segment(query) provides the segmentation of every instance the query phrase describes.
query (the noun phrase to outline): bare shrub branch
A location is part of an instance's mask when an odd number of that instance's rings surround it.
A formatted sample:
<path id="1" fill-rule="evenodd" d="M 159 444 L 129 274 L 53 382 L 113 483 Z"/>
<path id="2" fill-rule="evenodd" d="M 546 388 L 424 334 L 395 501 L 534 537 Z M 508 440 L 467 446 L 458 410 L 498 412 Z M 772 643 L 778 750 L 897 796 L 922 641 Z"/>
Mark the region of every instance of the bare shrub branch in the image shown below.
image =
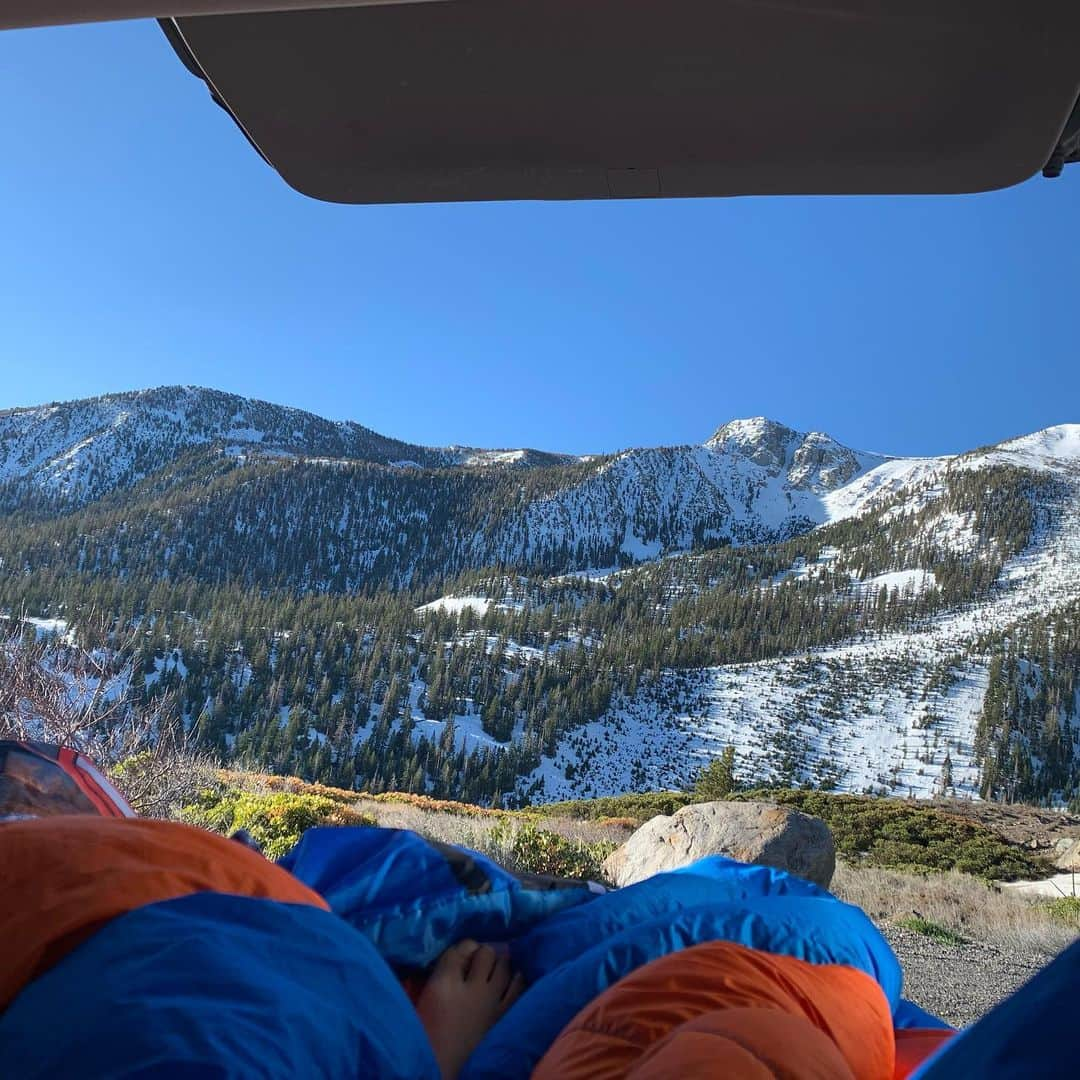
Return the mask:
<path id="1" fill-rule="evenodd" d="M 213 761 L 193 748 L 172 700 L 164 696 L 147 705 L 133 701 L 130 689 L 130 662 L 123 659 L 123 651 L 83 650 L 61 639 L 17 634 L 0 643 L 0 738 L 35 740 L 66 746 L 83 753 L 111 775 L 140 816 L 171 817 L 182 803 L 190 801 L 210 777 Z"/>

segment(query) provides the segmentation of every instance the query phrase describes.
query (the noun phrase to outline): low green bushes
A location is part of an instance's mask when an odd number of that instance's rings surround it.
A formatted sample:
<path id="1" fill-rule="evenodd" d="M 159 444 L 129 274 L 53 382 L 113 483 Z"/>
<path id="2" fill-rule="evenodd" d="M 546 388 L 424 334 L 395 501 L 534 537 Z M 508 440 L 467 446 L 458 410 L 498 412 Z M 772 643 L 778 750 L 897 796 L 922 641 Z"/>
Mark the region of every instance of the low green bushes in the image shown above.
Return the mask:
<path id="1" fill-rule="evenodd" d="M 915 801 L 829 793 L 815 790 L 758 789 L 731 794 L 732 800 L 770 800 L 820 818 L 831 828 L 840 857 L 857 864 L 922 872 L 955 870 L 988 880 L 1008 881 L 1049 876 L 1054 871 L 1047 860 L 1015 844 L 1011 844 L 987 826 Z M 702 800 L 688 793 L 663 792 L 634 794 L 557 803 L 542 808 L 546 814 L 582 819 L 627 818 L 642 822 L 659 814 L 671 814 L 687 804 Z"/>
<path id="2" fill-rule="evenodd" d="M 228 788 L 210 788 L 200 792 L 195 801 L 185 806 L 182 812 L 182 820 L 227 835 L 239 829 L 248 831 L 270 859 L 280 858 L 292 848 L 306 829 L 323 825 L 375 825 L 374 819 L 345 807 L 331 798 L 320 795 L 280 792 L 258 793 Z"/>
<path id="3" fill-rule="evenodd" d="M 373 825 L 381 806 L 406 804 L 422 814 L 445 820 L 469 819 L 492 824 L 497 855 L 524 872 L 583 878 L 601 878 L 600 865 L 617 844 L 614 839 L 572 838 L 545 827 L 545 819 L 566 818 L 626 828 L 703 800 L 687 792 L 636 793 L 543 805 L 516 812 L 493 811 L 416 796 L 388 795 L 373 797 L 285 778 L 222 772 L 216 785 L 206 789 L 183 808 L 182 819 L 225 833 L 244 827 L 273 858 L 285 853 L 305 829 L 314 825 Z M 831 828 L 840 857 L 853 865 L 922 872 L 959 871 L 991 882 L 1048 877 L 1054 872 L 1047 860 L 1027 849 L 1011 843 L 983 823 L 916 801 L 830 793 L 816 790 L 759 789 L 731 794 L 732 799 L 773 801 L 821 818 Z M 462 837 L 466 847 L 479 842 Z"/>
<path id="4" fill-rule="evenodd" d="M 510 868 L 519 872 L 582 879 L 602 879 L 602 863 L 618 845 L 612 841 L 587 842 L 568 838 L 557 833 L 541 829 L 531 822 L 520 824 L 505 820 L 499 822 L 492 830 L 488 837 L 493 855 Z"/>
<path id="5" fill-rule="evenodd" d="M 1080 897 L 1070 896 L 1064 896 L 1049 901 L 1041 905 L 1055 920 L 1080 930 Z"/>
<path id="6" fill-rule="evenodd" d="M 946 944 L 961 945 L 968 940 L 946 927 L 917 915 L 913 915 L 895 920 L 895 925 L 923 935 Z"/>
<path id="7" fill-rule="evenodd" d="M 850 861 L 874 866 L 925 872 L 955 870 L 988 880 L 1008 881 L 1049 876 L 1054 870 L 1046 859 L 1007 841 L 987 826 L 911 800 L 889 799 L 801 790 L 769 790 L 741 793 L 737 798 L 768 799 L 821 818 L 832 830 L 839 854 Z"/>
<path id="8" fill-rule="evenodd" d="M 657 815 L 670 815 L 696 799 L 688 793 L 674 792 L 650 792 L 646 793 L 634 793 L 583 800 L 574 800 L 547 804 L 534 808 L 549 816 L 561 816 L 586 820 L 613 818 L 633 820 L 639 824 Z"/>
<path id="9" fill-rule="evenodd" d="M 377 825 L 376 818 L 347 804 L 350 793 L 293 782 L 290 790 L 282 790 L 286 783 L 257 784 L 263 790 L 246 790 L 233 784 L 238 779 L 246 779 L 238 774 L 200 791 L 195 799 L 184 806 L 180 817 L 186 822 L 227 835 L 241 828 L 249 832 L 270 859 L 280 858 L 292 848 L 306 829 L 316 826 Z M 471 818 L 448 814 L 456 805 L 418 798 L 400 800 L 445 825 L 439 832 L 448 840 L 478 847 L 518 872 L 584 879 L 602 879 L 601 863 L 617 846 L 615 841 L 573 839 L 545 829 L 529 817 L 507 814 L 482 816 L 479 820 L 495 822 L 474 836 L 446 837 L 445 821 L 466 821 Z M 409 826 L 425 833 L 422 821 Z M 378 802 L 390 806 L 394 800 L 383 799 Z"/>

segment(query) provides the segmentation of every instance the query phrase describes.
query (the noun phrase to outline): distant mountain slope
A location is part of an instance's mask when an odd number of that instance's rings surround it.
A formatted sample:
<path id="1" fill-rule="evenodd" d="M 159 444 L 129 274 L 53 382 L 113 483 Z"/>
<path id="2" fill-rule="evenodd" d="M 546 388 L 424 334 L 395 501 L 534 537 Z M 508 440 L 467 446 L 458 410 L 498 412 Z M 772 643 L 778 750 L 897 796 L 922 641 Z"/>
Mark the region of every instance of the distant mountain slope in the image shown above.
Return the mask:
<path id="1" fill-rule="evenodd" d="M 1080 425 L 1063 425 L 952 459 L 903 464 L 908 487 L 890 491 L 898 473 L 888 465 L 862 478 L 858 495 L 873 522 L 873 501 L 884 501 L 883 522 L 918 514 L 919 526 L 908 549 L 893 544 L 861 573 L 851 568 L 867 553 L 863 546 L 818 548 L 814 559 L 799 559 L 773 583 L 830 578 L 835 589 L 837 569 L 851 582 L 837 594 L 914 607 L 942 584 L 943 567 L 950 554 L 971 566 L 983 562 L 998 545 L 982 532 L 996 512 L 979 521 L 936 505 L 949 479 L 970 471 L 993 496 L 996 470 L 1006 466 L 1041 476 L 1030 537 L 1022 550 L 1005 560 L 985 591 L 964 602 L 953 602 L 901 626 L 757 662 L 665 671 L 661 678 L 616 701 L 605 715 L 569 734 L 521 785 L 534 798 L 555 799 L 684 786 L 704 761 L 735 745 L 742 777 L 757 782 L 834 787 L 841 790 L 924 797 L 938 795 L 1061 798 L 1063 789 L 1043 775 L 1050 764 L 1057 778 L 1080 772 Z M 675 583 L 694 578 L 668 569 Z"/>
<path id="2" fill-rule="evenodd" d="M 579 484 L 533 504 L 526 519 L 532 535 L 581 536 L 604 520 L 614 557 L 602 565 L 647 559 L 718 542 L 757 543 L 786 538 L 837 516 L 829 507 L 828 496 L 889 459 L 849 450 L 822 433 L 801 433 L 761 417 L 727 423 L 703 446 L 631 450 L 616 455 Z"/>
<path id="3" fill-rule="evenodd" d="M 85 504 L 113 491 L 130 488 L 193 449 L 213 444 L 232 452 L 270 457 L 282 455 L 428 467 L 502 465 L 552 465 L 572 459 L 528 450 L 485 451 L 464 447 L 432 449 L 383 436 L 357 423 L 330 421 L 307 412 L 219 391 L 190 387 L 164 387 L 0 412 L 0 481 L 25 480 L 31 489 Z"/>
<path id="4" fill-rule="evenodd" d="M 130 487 L 194 447 L 215 443 L 272 454 L 285 453 L 386 462 L 405 458 L 435 465 L 443 461 L 425 449 L 384 437 L 358 424 L 332 422 L 302 411 L 197 387 L 166 387 L 0 412 L 0 479 L 30 479 L 47 492 L 62 494 L 83 503 L 116 489 Z"/>
<path id="5" fill-rule="evenodd" d="M 841 499 L 847 487 L 889 459 L 848 449 L 821 433 L 802 434 L 763 418 L 727 423 L 705 445 L 637 450 L 580 459 L 532 450 L 433 449 L 391 440 L 359 425 L 326 421 L 308 413 L 187 386 L 154 390 L 0 413 L 0 481 L 8 480 L 2 498 L 10 511 L 47 495 L 52 516 L 82 510 L 65 534 L 71 547 L 52 553 L 91 571 L 121 560 L 133 573 L 168 564 L 171 574 L 200 575 L 212 563 L 219 578 L 297 588 L 347 589 L 430 580 L 493 564 L 544 572 L 615 568 L 698 547 L 765 542 L 795 535 L 829 519 L 859 511 L 861 498 Z M 130 511 L 117 521 L 117 507 Z"/>
<path id="6" fill-rule="evenodd" d="M 547 799 L 690 783 L 698 765 L 731 743 L 744 779 L 923 795 L 940 792 L 1061 802 L 1080 795 L 1080 425 L 1063 425 L 948 458 L 894 458 L 852 450 L 819 433 L 801 433 L 762 417 L 726 423 L 703 445 L 636 449 L 583 459 L 538 451 L 423 448 L 293 410 L 193 388 L 167 388 L 0 414 L 0 616 L 33 616 L 38 627 L 66 625 L 80 642 L 128 651 L 136 693 L 172 695 L 198 740 L 216 753 L 335 783 L 467 797 Z"/>

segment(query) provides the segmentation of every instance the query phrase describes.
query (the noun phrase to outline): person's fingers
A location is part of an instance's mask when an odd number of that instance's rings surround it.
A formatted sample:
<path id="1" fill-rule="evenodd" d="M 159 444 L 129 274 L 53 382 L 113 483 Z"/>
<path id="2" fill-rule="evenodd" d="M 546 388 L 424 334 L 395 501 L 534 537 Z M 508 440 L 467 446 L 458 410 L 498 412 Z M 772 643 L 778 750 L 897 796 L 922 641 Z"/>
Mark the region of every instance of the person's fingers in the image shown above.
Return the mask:
<path id="1" fill-rule="evenodd" d="M 486 982 L 490 980 L 498 959 L 498 953 L 489 945 L 480 945 L 472 954 L 469 967 L 466 977 L 469 981 L 477 981 Z"/>
<path id="2" fill-rule="evenodd" d="M 471 939 L 464 939 L 447 949 L 440 957 L 436 967 L 454 971 L 460 973 L 463 978 L 467 977 L 468 971 L 472 958 L 481 947 L 479 943 Z"/>
<path id="3" fill-rule="evenodd" d="M 525 981 L 523 976 L 520 972 L 513 974 L 502 996 L 501 1002 L 503 1009 L 507 1009 L 519 998 L 525 987 Z"/>
<path id="4" fill-rule="evenodd" d="M 504 995 L 513 975 L 509 954 L 499 952 L 489 982 L 499 996 Z"/>

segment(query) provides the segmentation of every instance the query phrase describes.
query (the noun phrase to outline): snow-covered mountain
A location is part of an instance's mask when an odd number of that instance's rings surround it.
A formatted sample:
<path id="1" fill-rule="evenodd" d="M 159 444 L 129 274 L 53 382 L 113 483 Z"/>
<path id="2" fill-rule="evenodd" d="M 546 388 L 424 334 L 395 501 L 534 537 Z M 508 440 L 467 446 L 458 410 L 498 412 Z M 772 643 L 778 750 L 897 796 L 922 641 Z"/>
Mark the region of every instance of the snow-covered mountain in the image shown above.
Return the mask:
<path id="1" fill-rule="evenodd" d="M 978 798 L 986 790 L 987 740 L 1003 739 L 1009 768 L 1029 772 L 1040 769 L 1043 754 L 1028 731 L 1020 734 L 1016 717 L 1033 717 L 1040 730 L 1060 731 L 1067 753 L 1080 756 L 1080 659 L 1048 641 L 1077 640 L 1080 619 L 1080 425 L 1062 425 L 958 456 L 933 459 L 889 460 L 834 490 L 824 500 L 831 521 L 884 508 L 883 519 L 922 514 L 922 536 L 937 545 L 937 551 L 978 559 L 976 531 L 971 517 L 935 506 L 950 475 L 1005 466 L 1026 471 L 1047 481 L 1036 498 L 1031 540 L 1002 566 L 992 586 L 973 601 L 946 608 L 911 625 L 760 662 L 668 671 L 656 682 L 619 698 L 605 715 L 569 734 L 521 785 L 533 798 L 556 799 L 660 789 L 687 785 L 697 769 L 729 745 L 737 747 L 740 777 L 754 783 L 809 783 L 839 790 L 926 797 L 945 793 Z M 934 567 L 902 569 L 904 554 L 896 553 L 896 569 L 862 579 L 854 574 L 845 591 L 870 598 L 894 590 L 903 603 L 938 587 Z M 1007 700 L 1005 735 L 983 731 L 990 692 L 1003 655 L 1014 666 L 996 676 Z M 844 553 L 828 547 L 812 564 L 800 558 L 776 580 L 806 579 L 826 572 Z"/>
<path id="2" fill-rule="evenodd" d="M 0 496 L 10 509 L 34 494 L 52 495 L 56 514 L 82 508 L 78 545 L 65 555 L 88 571 L 116 561 L 118 546 L 131 552 L 132 570 L 151 572 L 166 550 L 176 574 L 208 561 L 239 578 L 241 564 L 250 584 L 353 589 L 427 581 L 498 564 L 533 573 L 603 572 L 717 544 L 773 543 L 866 511 L 906 487 L 930 484 L 946 468 L 974 468 L 997 462 L 1037 468 L 1067 459 L 1075 449 L 1069 429 L 1054 429 L 956 459 L 893 458 L 848 449 L 821 432 L 802 433 L 762 417 L 727 422 L 704 445 L 636 449 L 581 458 L 538 451 L 424 447 L 393 440 L 355 423 L 332 422 L 297 410 L 187 386 L 143 391 L 0 413 Z M 96 500 L 108 496 L 133 510 L 130 522 L 95 512 Z M 302 552 L 302 577 L 297 579 L 297 551 Z"/>
<path id="3" fill-rule="evenodd" d="M 859 475 L 889 460 L 880 455 L 855 451 L 841 445 L 826 434 L 819 432 L 801 434 L 762 416 L 747 420 L 734 420 L 723 425 L 704 445 L 734 460 L 742 458 L 754 463 L 773 476 L 782 477 L 786 486 L 794 490 L 806 490 L 822 495 L 843 486 Z"/>
<path id="4" fill-rule="evenodd" d="M 194 449 L 213 445 L 232 455 L 287 456 L 337 461 L 346 460 L 415 467 L 554 464 L 568 458 L 529 450 L 482 451 L 462 446 L 436 450 L 388 438 L 357 423 L 330 421 L 301 410 L 198 387 L 183 386 L 113 394 L 82 400 L 0 411 L 0 481 L 23 481 L 32 489 L 83 504 L 114 491 L 129 488 Z"/>
<path id="5" fill-rule="evenodd" d="M 166 466 L 192 448 L 217 443 L 240 450 L 381 461 L 425 457 L 422 449 L 385 438 L 357 424 L 331 422 L 301 411 L 194 387 L 166 387 L 0 412 L 0 480 L 23 480 L 44 493 L 64 496 L 76 502 L 88 502 L 112 491 L 127 488 Z"/>
<path id="6" fill-rule="evenodd" d="M 622 534 L 617 553 L 635 561 L 688 550 L 697 545 L 728 541 L 735 543 L 765 542 L 789 537 L 838 516 L 830 506 L 829 497 L 890 459 L 845 448 L 824 433 L 800 433 L 776 422 L 762 417 L 725 423 L 704 445 L 624 451 L 597 467 L 593 475 L 530 506 L 527 519 L 531 534 L 580 537 L 604 519 L 615 538 Z M 850 512 L 857 512 L 857 502 L 852 502 Z"/>
<path id="7" fill-rule="evenodd" d="M 91 506 L 104 496 L 142 498 L 168 484 L 188 505 L 171 504 L 166 520 L 147 502 L 143 525 L 182 554 L 191 535 L 200 535 L 200 552 L 213 551 L 227 568 L 234 548 L 247 563 L 268 507 L 274 506 L 281 543 L 293 544 L 300 535 L 330 532 L 333 550 L 318 554 L 306 573 L 362 587 L 375 575 L 391 583 L 429 579 L 497 563 L 546 571 L 609 569 L 722 542 L 745 543 L 782 539 L 859 508 L 861 499 L 840 494 L 890 459 L 847 449 L 822 433 L 803 434 L 763 418 L 729 422 L 703 445 L 634 450 L 579 458 L 534 450 L 478 450 L 467 447 L 431 448 L 396 441 L 354 423 L 331 422 L 301 411 L 204 389 L 169 387 L 0 413 L 0 482 L 8 508 L 33 495 L 49 495 L 60 510 Z M 111 543 L 92 521 L 85 523 L 87 543 Z M 263 560 L 264 580 L 274 580 L 278 556 L 270 551 Z M 232 483 L 209 488 L 224 470 L 232 473 Z M 508 478 L 524 468 L 532 477 L 525 485 Z M 80 550 L 78 563 L 92 569 L 94 557 Z"/>
<path id="8" fill-rule="evenodd" d="M 762 417 L 729 421 L 704 443 L 579 457 L 540 451 L 423 447 L 287 408 L 196 388 L 164 388 L 0 413 L 0 520 L 15 511 L 0 534 L 0 614 L 22 611 L 46 620 L 105 610 L 120 621 L 154 611 L 152 639 L 138 648 L 146 688 L 166 681 L 216 749 L 337 782 L 391 785 L 484 799 L 499 793 L 546 799 L 685 785 L 703 761 L 734 744 L 741 778 L 916 795 L 989 793 L 1058 800 L 1080 790 L 1080 425 L 1062 425 L 956 456 L 903 458 L 851 450 L 821 432 L 801 433 Z"/>

